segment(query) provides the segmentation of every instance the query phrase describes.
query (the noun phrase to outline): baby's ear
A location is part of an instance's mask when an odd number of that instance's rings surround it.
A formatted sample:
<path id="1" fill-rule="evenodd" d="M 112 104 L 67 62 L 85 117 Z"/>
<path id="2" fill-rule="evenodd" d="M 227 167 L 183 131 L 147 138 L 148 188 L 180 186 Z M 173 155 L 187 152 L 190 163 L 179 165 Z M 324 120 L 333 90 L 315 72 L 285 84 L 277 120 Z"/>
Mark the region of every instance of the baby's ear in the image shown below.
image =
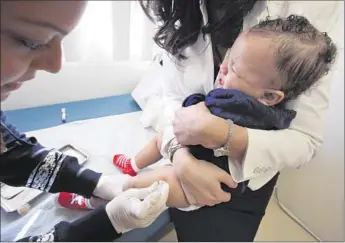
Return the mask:
<path id="1" fill-rule="evenodd" d="M 273 106 L 279 104 L 284 98 L 284 94 L 282 91 L 276 90 L 266 90 L 260 98 L 259 96 L 259 101 L 264 104 L 268 106 Z"/>

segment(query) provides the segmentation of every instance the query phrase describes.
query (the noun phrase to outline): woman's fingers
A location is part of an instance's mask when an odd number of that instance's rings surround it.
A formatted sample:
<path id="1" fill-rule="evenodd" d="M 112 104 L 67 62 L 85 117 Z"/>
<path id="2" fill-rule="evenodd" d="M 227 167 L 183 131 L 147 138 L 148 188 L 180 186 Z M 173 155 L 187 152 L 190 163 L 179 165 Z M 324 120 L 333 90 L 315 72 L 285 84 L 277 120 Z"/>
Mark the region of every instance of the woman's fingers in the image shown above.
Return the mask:
<path id="1" fill-rule="evenodd" d="M 231 198 L 231 194 L 226 192 L 222 190 L 220 183 L 217 180 L 213 182 L 215 183 L 210 183 L 207 188 L 203 188 L 202 192 L 195 188 L 194 189 L 199 192 L 198 197 L 194 197 L 194 195 L 190 193 L 188 193 L 188 189 L 184 190 L 188 201 L 191 205 L 200 206 L 205 206 L 205 205 L 209 206 L 213 206 L 220 203 L 224 202 L 228 202 Z"/>
<path id="2" fill-rule="evenodd" d="M 199 110 L 204 112 L 209 113 L 209 111 L 205 103 L 205 101 L 201 101 L 203 102 L 200 102 L 195 105 L 198 110 L 199 108 Z"/>
<path id="3" fill-rule="evenodd" d="M 179 179 L 180 179 L 182 188 L 185 194 L 188 201 L 191 205 L 200 206 L 213 206 L 220 203 L 229 201 L 231 197 L 230 193 L 223 191 L 221 187 L 221 182 L 233 188 L 237 187 L 237 183 L 234 182 L 229 174 L 220 168 L 213 164 L 202 160 L 196 160 L 193 156 L 191 160 L 189 156 L 183 157 L 178 156 L 174 158 L 177 160 L 181 160 L 180 162 L 176 161 L 175 162 L 183 164 L 188 169 L 180 170 L 176 171 Z"/>
<path id="4" fill-rule="evenodd" d="M 217 203 L 227 202 L 230 201 L 231 197 L 231 194 L 226 192 L 221 189 L 221 188 L 220 186 L 220 191 L 218 195 L 217 196 Z"/>
<path id="5" fill-rule="evenodd" d="M 231 197 L 231 194 L 226 192 L 222 190 L 220 186 L 219 185 L 219 189 L 215 190 L 212 191 L 212 195 L 211 193 L 206 199 L 205 197 L 206 203 L 207 204 L 203 204 L 209 206 L 213 206 L 217 204 L 230 201 Z M 202 205 L 196 205 L 199 206 L 204 206 Z"/>
<path id="6" fill-rule="evenodd" d="M 219 182 L 223 183 L 229 187 L 232 188 L 237 188 L 238 184 L 234 181 L 230 174 L 229 174 L 226 172 L 222 170 L 223 171 L 220 171 L 218 179 L 219 179 Z"/>
<path id="7" fill-rule="evenodd" d="M 203 101 L 199 103 L 185 108 L 180 109 L 175 112 L 175 116 L 172 123 L 174 133 L 176 137 L 177 141 L 183 145 L 191 145 L 200 144 L 201 141 L 203 141 L 204 130 L 207 123 L 209 116 L 211 116 L 210 112 Z"/>

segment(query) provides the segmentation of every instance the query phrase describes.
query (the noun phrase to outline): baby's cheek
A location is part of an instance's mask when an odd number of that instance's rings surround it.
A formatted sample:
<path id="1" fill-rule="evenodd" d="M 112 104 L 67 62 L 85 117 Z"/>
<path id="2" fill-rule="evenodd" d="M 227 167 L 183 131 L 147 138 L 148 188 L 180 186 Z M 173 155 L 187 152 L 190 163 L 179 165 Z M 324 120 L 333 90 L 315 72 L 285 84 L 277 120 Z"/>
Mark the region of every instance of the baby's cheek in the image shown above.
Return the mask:
<path id="1" fill-rule="evenodd" d="M 236 87 L 236 81 L 232 79 L 228 78 L 224 81 L 223 88 L 228 89 L 235 89 Z"/>

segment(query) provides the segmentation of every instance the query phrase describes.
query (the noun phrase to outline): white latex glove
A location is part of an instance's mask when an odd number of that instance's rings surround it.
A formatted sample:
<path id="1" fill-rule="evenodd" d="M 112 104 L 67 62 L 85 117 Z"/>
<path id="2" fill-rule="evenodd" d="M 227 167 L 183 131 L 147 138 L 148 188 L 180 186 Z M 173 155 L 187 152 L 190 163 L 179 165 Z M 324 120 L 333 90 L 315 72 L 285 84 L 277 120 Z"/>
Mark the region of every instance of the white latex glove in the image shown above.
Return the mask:
<path id="1" fill-rule="evenodd" d="M 102 199 L 110 201 L 111 200 L 123 192 L 123 187 L 125 183 L 131 176 L 130 176 L 126 174 L 115 174 L 113 175 L 103 175 L 101 176 L 97 185 L 93 192 L 93 195 Z"/>
<path id="2" fill-rule="evenodd" d="M 106 205 L 106 212 L 113 226 L 118 233 L 124 233 L 136 228 L 143 228 L 151 225 L 162 212 L 167 209 L 166 204 L 169 192 L 169 185 L 165 182 L 162 181 L 153 183 L 149 188 L 130 189 L 121 194 Z"/>

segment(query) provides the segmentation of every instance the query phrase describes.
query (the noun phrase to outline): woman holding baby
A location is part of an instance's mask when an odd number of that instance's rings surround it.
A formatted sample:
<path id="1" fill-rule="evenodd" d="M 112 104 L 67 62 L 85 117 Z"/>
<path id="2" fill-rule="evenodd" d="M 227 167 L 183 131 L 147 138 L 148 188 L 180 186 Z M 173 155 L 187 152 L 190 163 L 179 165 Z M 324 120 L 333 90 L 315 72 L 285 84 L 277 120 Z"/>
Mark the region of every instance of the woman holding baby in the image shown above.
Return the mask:
<path id="1" fill-rule="evenodd" d="M 306 16 L 313 25 L 321 31 L 330 32 L 339 15 L 338 2 L 325 2 L 267 1 L 225 1 L 219 0 L 205 1 L 193 0 L 191 1 L 142 1 L 142 5 L 147 15 L 160 26 L 153 40 L 164 49 L 162 56 L 156 60 L 146 78 L 151 78 L 153 82 L 160 82 L 160 89 L 154 91 L 137 88 L 133 93 L 134 98 L 142 108 L 146 126 L 151 126 L 163 134 L 161 144 L 163 154 L 170 156 L 175 176 L 181 185 L 189 204 L 204 207 L 193 211 L 183 211 L 172 207 L 170 211 L 179 241 L 253 241 L 274 188 L 280 170 L 286 167 L 298 168 L 308 163 L 322 144 L 322 126 L 329 99 L 330 74 L 323 76 L 312 89 L 289 101 L 284 105 L 289 109 L 294 110 L 296 114 L 289 127 L 278 131 L 254 129 L 230 123 L 226 120 L 212 114 L 203 102 L 181 109 L 181 105 L 187 96 L 196 93 L 207 94 L 214 86 L 214 80 L 233 71 L 228 62 L 222 63 L 226 53 L 240 33 L 257 24 L 267 16 L 278 17 L 286 17 L 293 13 Z M 224 176 L 223 170 L 204 161 L 196 159 L 185 146 L 199 145 L 227 156 L 230 175 Z M 231 186 L 238 182 L 238 189 L 245 181 L 246 189 L 238 197 L 222 190 L 221 183 Z"/>

